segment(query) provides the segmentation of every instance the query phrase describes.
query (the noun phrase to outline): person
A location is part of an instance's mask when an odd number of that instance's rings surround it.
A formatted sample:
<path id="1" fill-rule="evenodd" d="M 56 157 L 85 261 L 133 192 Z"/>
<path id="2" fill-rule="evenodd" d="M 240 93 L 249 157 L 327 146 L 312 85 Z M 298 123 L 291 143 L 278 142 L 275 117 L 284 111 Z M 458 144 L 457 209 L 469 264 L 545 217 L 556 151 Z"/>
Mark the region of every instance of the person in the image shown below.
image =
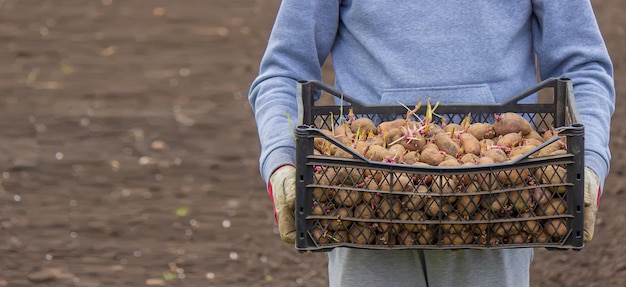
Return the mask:
<path id="1" fill-rule="evenodd" d="M 408 103 L 419 96 L 443 103 L 500 103 L 537 84 L 537 78 L 564 77 L 572 79 L 577 109 L 585 127 L 585 223 L 584 242 L 591 240 L 597 208 L 604 180 L 608 174 L 610 161 L 609 138 L 610 120 L 615 106 L 615 95 L 612 63 L 589 0 L 469 1 L 428 1 L 328 0 L 322 1 L 282 0 L 265 52 L 260 62 L 259 73 L 250 85 L 249 98 L 258 128 L 261 150 L 259 161 L 261 177 L 268 183 L 268 192 L 274 204 L 281 238 L 292 245 L 294 240 L 295 143 L 293 137 L 297 107 L 296 80 L 322 80 L 322 64 L 331 55 L 335 77 L 335 88 L 368 104 L 387 104 Z M 531 248 L 488 250 L 365 250 L 350 248 L 336 248 L 328 253 L 329 286 L 528 286 L 533 252 Z"/>

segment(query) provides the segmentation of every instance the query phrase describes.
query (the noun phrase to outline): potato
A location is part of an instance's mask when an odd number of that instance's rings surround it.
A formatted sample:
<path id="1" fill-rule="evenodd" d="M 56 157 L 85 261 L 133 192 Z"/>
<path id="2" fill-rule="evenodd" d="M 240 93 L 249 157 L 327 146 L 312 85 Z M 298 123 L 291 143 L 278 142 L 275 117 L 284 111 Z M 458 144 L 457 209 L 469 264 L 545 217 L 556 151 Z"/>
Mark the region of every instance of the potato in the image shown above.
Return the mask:
<path id="1" fill-rule="evenodd" d="M 493 223 L 492 225 L 492 229 L 497 236 L 502 237 L 515 235 L 520 233 L 522 228 L 522 224 L 519 222 L 500 222 L 498 223 Z"/>
<path id="2" fill-rule="evenodd" d="M 460 185 L 478 184 L 476 185 L 480 187 L 480 183 L 475 182 L 478 177 L 474 172 L 471 172 L 467 173 L 462 173 L 458 175 L 457 176 Z M 465 163 L 461 164 L 461 166 L 474 166 L 477 164 L 470 162 Z"/>
<path id="3" fill-rule="evenodd" d="M 368 136 L 365 140 L 365 142 L 371 145 L 375 145 L 384 146 L 385 143 L 384 142 L 383 138 L 379 136 Z"/>
<path id="4" fill-rule="evenodd" d="M 537 187 L 533 187 L 532 190 L 533 198 L 534 202 L 538 205 L 543 205 L 547 204 L 552 197 L 552 192 L 546 188 Z"/>
<path id="5" fill-rule="evenodd" d="M 387 191 L 396 191 L 409 192 L 414 191 L 414 185 L 412 179 L 407 176 L 407 174 L 388 174 L 385 179 L 380 182 L 380 190 Z"/>
<path id="6" fill-rule="evenodd" d="M 497 178 L 495 175 L 491 174 L 479 174 L 475 180 L 479 185 L 480 183 L 480 190 L 485 191 L 492 191 L 500 189 Z"/>
<path id="7" fill-rule="evenodd" d="M 383 122 L 378 125 L 378 130 L 377 134 L 381 135 L 389 131 L 394 128 L 399 128 L 405 125 L 407 120 L 403 119 L 395 119 L 397 120 Z"/>
<path id="8" fill-rule="evenodd" d="M 335 191 L 335 195 L 333 196 L 333 200 L 334 204 L 338 207 L 350 207 L 354 206 L 358 204 L 362 201 L 362 198 L 360 194 L 361 192 L 356 190 L 336 189 Z"/>
<path id="9" fill-rule="evenodd" d="M 367 190 L 373 191 L 377 191 L 381 190 L 380 185 L 381 180 L 382 182 L 382 178 L 378 179 L 377 180 L 376 176 L 369 176 L 364 180 L 363 184 Z M 366 195 L 364 192 L 363 194 L 364 198 Z M 367 192 L 370 193 L 378 193 L 376 192 Z M 381 176 L 385 176 L 383 175 L 381 174 Z M 366 200 L 368 199 L 363 198 Z"/>
<path id="10" fill-rule="evenodd" d="M 341 207 L 335 210 L 332 214 L 334 218 L 328 220 L 328 229 L 333 231 L 340 230 L 344 230 L 349 229 L 352 224 L 352 221 L 346 218 L 352 218 L 352 212 L 349 208 Z"/>
<path id="11" fill-rule="evenodd" d="M 420 136 L 418 136 L 410 139 L 408 139 L 404 138 L 398 141 L 397 140 L 397 144 L 402 145 L 408 151 L 417 151 L 421 149 L 426 143 L 426 139 Z"/>
<path id="12" fill-rule="evenodd" d="M 480 140 L 493 138 L 495 135 L 492 124 L 488 123 L 473 123 L 468 127 L 466 132 L 473 135 L 476 139 L 480 141 Z"/>
<path id="13" fill-rule="evenodd" d="M 472 233 L 477 234 L 484 234 L 488 231 L 489 225 L 489 221 L 495 219 L 495 215 L 489 210 L 485 209 L 480 209 L 472 216 L 472 220 L 474 221 L 478 221 L 480 223 L 473 224 L 471 228 Z"/>
<path id="14" fill-rule="evenodd" d="M 312 232 L 314 240 L 318 244 L 322 245 L 327 244 L 335 244 L 344 242 L 348 242 L 348 235 L 347 231 L 343 230 L 337 231 L 333 231 L 325 230 L 319 227 L 315 227 Z"/>
<path id="15" fill-rule="evenodd" d="M 558 150 L 562 149 L 566 148 L 565 147 L 562 142 L 558 141 L 556 141 L 549 144 L 543 148 L 539 150 L 538 155 L 539 156 L 545 156 L 549 155 Z"/>
<path id="16" fill-rule="evenodd" d="M 383 196 L 384 195 L 376 191 L 378 187 L 374 181 L 372 181 L 373 183 L 367 185 L 367 189 L 372 190 L 370 191 L 362 191 L 361 194 L 362 199 L 363 197 L 363 202 L 368 204 L 372 206 L 377 206 L 380 201 L 382 200 Z M 373 189 L 369 188 L 375 185 L 376 185 Z"/>
<path id="17" fill-rule="evenodd" d="M 346 122 L 343 123 L 338 125 L 334 127 L 334 136 L 341 136 L 341 135 L 345 136 L 349 136 L 354 135 L 349 127 L 349 124 Z"/>
<path id="18" fill-rule="evenodd" d="M 504 147 L 512 148 L 521 145 L 523 142 L 523 140 L 521 132 L 512 132 L 514 133 L 510 133 L 502 135 L 497 138 L 496 145 Z"/>
<path id="19" fill-rule="evenodd" d="M 415 163 L 411 165 L 415 166 L 430 166 L 429 164 L 422 162 L 415 162 Z"/>
<path id="20" fill-rule="evenodd" d="M 556 219 L 551 219 L 547 221 L 544 224 L 544 231 L 545 231 L 547 235 L 556 240 L 559 240 L 564 237 L 567 233 L 567 223 L 565 219 L 561 218 L 554 218 Z"/>
<path id="21" fill-rule="evenodd" d="M 406 210 L 411 211 L 421 209 L 424 207 L 426 199 L 426 195 L 429 191 L 427 187 L 423 185 L 416 186 L 416 193 L 411 193 L 407 195 L 402 197 L 402 205 Z"/>
<path id="22" fill-rule="evenodd" d="M 329 196 L 328 189 L 326 188 L 317 187 L 313 189 L 313 199 L 318 202 L 323 203 L 327 202 L 329 200 Z M 333 193 L 329 195 L 334 195 L 334 190 Z"/>
<path id="23" fill-rule="evenodd" d="M 539 216 L 545 216 L 562 215 L 567 213 L 567 206 L 565 201 L 559 198 L 552 198 L 547 204 L 539 206 L 536 208 L 535 213 Z"/>
<path id="24" fill-rule="evenodd" d="M 363 182 L 364 178 L 364 176 L 358 171 L 360 170 L 349 168 L 341 168 L 335 172 L 337 172 L 337 181 L 338 179 L 337 185 L 348 186 L 354 186 L 359 183 Z"/>
<path id="25" fill-rule="evenodd" d="M 473 165 L 474 165 L 478 162 L 479 156 L 472 153 L 466 153 L 460 158 L 460 162 L 463 164 L 467 164 L 470 163 Z"/>
<path id="26" fill-rule="evenodd" d="M 397 240 L 398 244 L 403 245 L 409 246 L 417 244 L 417 234 L 413 232 L 410 232 L 406 230 L 402 230 L 398 233 L 397 238 Z"/>
<path id="27" fill-rule="evenodd" d="M 315 137 L 314 140 L 314 149 L 318 151 L 323 154 L 331 155 L 330 150 L 331 142 L 326 139 L 322 137 Z M 329 137 L 333 137 L 333 136 L 332 132 L 326 129 L 322 129 L 321 132 L 325 134 Z"/>
<path id="28" fill-rule="evenodd" d="M 389 130 L 385 131 L 381 134 L 383 139 L 384 147 L 388 147 L 385 145 L 389 145 L 393 143 L 403 137 L 403 132 L 401 128 L 397 127 L 396 127 Z"/>
<path id="29" fill-rule="evenodd" d="M 366 170 L 362 170 L 365 178 L 364 177 L 364 182 L 366 186 L 372 181 L 376 182 L 377 183 L 383 180 L 383 179 L 388 173 L 387 171 L 374 169 L 364 169 Z"/>
<path id="30" fill-rule="evenodd" d="M 522 229 L 526 232 L 530 234 L 536 235 L 541 233 L 542 231 L 543 233 L 543 227 L 542 227 L 540 222 L 536 220 L 530 218 L 534 217 L 533 216 L 531 212 L 527 212 L 520 214 L 519 218 L 524 218 L 529 219 L 522 222 Z"/>
<path id="31" fill-rule="evenodd" d="M 522 145 L 537 146 L 541 145 L 544 142 L 542 138 L 526 137 L 522 140 Z"/>
<path id="32" fill-rule="evenodd" d="M 396 144 L 389 147 L 388 146 L 388 150 L 395 163 L 397 163 L 401 162 L 401 160 L 406 152 L 406 148 L 404 146 L 397 144 Z"/>
<path id="33" fill-rule="evenodd" d="M 378 129 L 372 120 L 368 118 L 363 117 L 361 118 L 356 119 L 350 123 L 350 129 L 353 133 L 357 134 L 357 132 L 360 134 L 364 133 L 367 134 L 371 132 L 375 134 L 378 132 Z"/>
<path id="34" fill-rule="evenodd" d="M 452 211 L 441 221 L 445 222 L 441 224 L 442 232 L 454 234 L 456 233 L 467 232 L 467 225 L 462 222 L 463 221 L 462 217 L 457 214 L 456 212 Z"/>
<path id="35" fill-rule="evenodd" d="M 444 154 L 444 161 L 458 161 L 458 158 L 455 156 L 450 155 L 446 154 Z"/>
<path id="36" fill-rule="evenodd" d="M 420 129 L 422 126 L 422 122 L 419 122 L 414 120 L 410 120 L 404 124 L 404 126 L 410 129 Z"/>
<path id="37" fill-rule="evenodd" d="M 524 232 L 520 232 L 519 234 L 514 235 L 504 238 L 504 240 L 503 240 L 505 244 L 520 244 L 529 243 L 531 239 L 531 238 L 528 234 Z"/>
<path id="38" fill-rule="evenodd" d="M 427 164 L 432 166 L 436 166 L 443 162 L 445 158 L 445 152 L 437 150 L 431 149 L 426 149 L 420 153 L 420 161 Z"/>
<path id="39" fill-rule="evenodd" d="M 534 145 L 523 144 L 525 145 L 517 146 L 512 148 L 510 153 L 509 154 L 509 158 L 512 159 L 516 156 L 520 156 L 525 154 L 528 152 L 532 151 L 532 150 L 537 147 Z M 536 153 L 537 155 L 539 154 L 537 153 Z"/>
<path id="40" fill-rule="evenodd" d="M 400 200 L 396 197 L 386 197 L 379 202 L 378 206 L 375 211 L 376 217 L 380 219 L 388 219 L 397 218 L 398 214 L 402 211 L 402 204 Z"/>
<path id="41" fill-rule="evenodd" d="M 470 194 L 478 192 L 481 190 L 480 184 L 478 182 L 474 181 L 468 183 L 467 184 L 459 185 L 457 189 L 457 192 Z"/>
<path id="42" fill-rule="evenodd" d="M 374 208 L 368 203 L 361 203 L 357 205 L 356 205 L 353 212 L 353 216 L 356 218 L 361 219 L 370 219 L 374 218 Z M 366 224 L 368 222 L 362 221 L 360 221 L 356 223 L 358 223 L 362 225 Z"/>
<path id="43" fill-rule="evenodd" d="M 347 123 L 345 123 L 334 127 L 334 134 L 331 130 L 331 133 L 335 140 L 336 140 L 348 146 L 354 137 L 354 134 L 351 132 L 349 127 Z"/>
<path id="44" fill-rule="evenodd" d="M 439 149 L 437 145 L 432 142 L 428 142 L 420 149 L 420 153 L 421 153 L 427 150 L 430 150 L 439 152 Z"/>
<path id="45" fill-rule="evenodd" d="M 430 138 L 440 133 L 445 133 L 445 132 L 442 127 L 436 124 L 431 123 L 431 124 L 424 128 L 426 129 L 424 129 L 426 132 L 426 137 Z"/>
<path id="46" fill-rule="evenodd" d="M 325 211 L 323 207 L 320 205 L 314 205 L 312 209 L 311 215 L 324 215 Z"/>
<path id="47" fill-rule="evenodd" d="M 360 155 L 364 155 L 365 153 L 368 149 L 371 144 L 368 142 L 364 140 L 360 140 L 354 143 L 353 143 L 351 147 Z"/>
<path id="48" fill-rule="evenodd" d="M 544 142 L 550 139 L 559 134 L 559 131 L 555 130 L 553 127 L 546 130 L 542 133 L 542 138 Z"/>
<path id="49" fill-rule="evenodd" d="M 354 156 L 350 153 L 344 150 L 345 149 L 337 148 L 333 154 L 333 156 L 345 158 L 353 158 Z"/>
<path id="50" fill-rule="evenodd" d="M 533 200 L 533 196 L 530 190 L 526 189 L 521 190 L 509 191 L 509 201 L 515 211 L 522 213 L 530 211 L 534 204 Z"/>
<path id="51" fill-rule="evenodd" d="M 426 218 L 422 211 L 402 211 L 398 216 L 398 220 L 405 221 L 409 221 L 401 224 L 407 230 L 411 232 L 416 232 L 425 228 L 424 222 Z"/>
<path id="52" fill-rule="evenodd" d="M 550 166 L 536 169 L 535 174 L 535 178 L 539 179 L 539 183 L 554 185 L 548 187 L 549 190 L 561 194 L 567 190 L 567 186 L 561 184 L 565 183 L 567 179 L 567 170 L 560 166 L 554 165 Z"/>
<path id="53" fill-rule="evenodd" d="M 486 151 L 492 149 L 496 144 L 494 140 L 492 139 L 484 139 L 480 141 L 481 147 L 481 154 Z"/>
<path id="54" fill-rule="evenodd" d="M 556 150 L 550 153 L 549 155 L 553 156 L 556 155 L 563 155 L 567 154 L 567 150 L 563 149 L 558 149 L 560 150 Z"/>
<path id="55" fill-rule="evenodd" d="M 502 238 L 500 238 L 496 236 L 488 236 L 488 235 L 484 233 L 479 235 L 476 241 L 480 244 L 486 245 L 489 246 L 496 246 L 502 244 L 503 242 Z"/>
<path id="56" fill-rule="evenodd" d="M 488 196 L 483 196 L 482 199 L 481 205 L 482 207 L 490 210 L 495 213 L 498 213 L 502 211 L 507 204 L 508 202 L 508 198 L 507 193 L 501 192 L 503 193 L 498 193 L 492 194 Z"/>
<path id="57" fill-rule="evenodd" d="M 330 203 L 321 203 L 319 204 L 315 204 L 313 207 L 312 211 L 312 215 L 320 216 L 327 215 L 333 210 L 335 209 L 333 205 Z"/>
<path id="58" fill-rule="evenodd" d="M 453 206 L 447 201 L 449 200 L 439 197 L 431 197 L 426 200 L 424 208 L 426 214 L 432 217 L 440 217 L 444 216 L 453 210 Z"/>
<path id="59" fill-rule="evenodd" d="M 382 146 L 376 145 L 370 145 L 364 154 L 364 157 L 371 161 L 377 162 L 381 162 L 393 157 L 393 154 L 388 150 Z"/>
<path id="60" fill-rule="evenodd" d="M 445 245 L 458 245 L 471 244 L 474 242 L 474 238 L 471 233 L 467 232 L 462 232 L 460 233 L 453 234 L 449 233 L 444 233 L 442 236 L 442 244 Z"/>
<path id="61" fill-rule="evenodd" d="M 443 126 L 443 130 L 447 133 L 452 133 L 456 134 L 461 132 L 465 129 L 459 124 L 455 123 L 450 123 Z"/>
<path id="62" fill-rule="evenodd" d="M 538 243 L 547 243 L 551 241 L 551 236 L 546 233 L 547 232 L 542 231 L 541 233 L 533 235 L 533 242 Z"/>
<path id="63" fill-rule="evenodd" d="M 464 196 L 459 196 L 456 202 L 455 207 L 456 212 L 464 218 L 469 218 L 479 209 L 481 200 L 481 195 L 462 195 Z"/>
<path id="64" fill-rule="evenodd" d="M 402 230 L 401 225 L 397 223 L 393 223 L 393 224 L 386 222 L 378 222 L 372 225 L 372 227 L 374 227 L 379 234 L 388 234 L 386 233 L 392 234 L 396 233 Z"/>
<path id="65" fill-rule="evenodd" d="M 320 185 L 329 186 L 336 185 L 337 180 L 337 176 L 336 171 L 334 168 L 321 168 L 321 171 L 314 174 L 314 183 L 316 183 Z"/>
<path id="66" fill-rule="evenodd" d="M 456 177 L 452 177 L 440 175 L 434 176 L 430 186 L 431 193 L 442 194 L 455 194 L 459 181 Z"/>
<path id="67" fill-rule="evenodd" d="M 495 148 L 493 148 L 485 151 L 480 154 L 484 157 L 488 157 L 494 160 L 495 163 L 499 163 L 504 162 L 508 160 L 508 156 L 507 155 L 503 150 Z"/>
<path id="68" fill-rule="evenodd" d="M 463 133 L 459 135 L 459 140 L 461 144 L 461 147 L 465 154 L 470 154 L 479 155 L 481 151 L 481 146 L 479 141 L 475 136 L 470 133 Z"/>
<path id="69" fill-rule="evenodd" d="M 527 135 L 532 131 L 532 127 L 528 120 L 527 120 L 520 115 L 516 113 L 510 112 L 495 115 L 495 120 L 493 126 L 496 135 L 504 135 L 510 133 L 520 133 L 521 131 L 522 135 Z"/>
<path id="70" fill-rule="evenodd" d="M 495 177 L 490 174 L 480 174 L 472 173 L 467 175 L 462 176 L 462 179 L 465 184 L 469 184 L 469 182 L 474 182 L 480 186 L 482 191 L 488 191 L 497 188 L 498 184 Z M 484 165 L 495 164 L 495 162 L 492 158 L 488 157 L 479 157 L 475 165 Z"/>
<path id="71" fill-rule="evenodd" d="M 362 245 L 366 245 L 374 243 L 376 239 L 376 235 L 374 231 L 368 226 L 363 226 L 355 225 L 349 230 L 348 237 L 350 243 L 358 244 Z"/>
<path id="72" fill-rule="evenodd" d="M 428 245 L 432 244 L 434 239 L 435 239 L 435 235 L 432 229 L 428 228 L 426 228 L 416 233 L 416 239 L 418 244 L 423 245 Z"/>
<path id="73" fill-rule="evenodd" d="M 312 235 L 314 242 L 321 245 L 330 243 L 329 237 L 329 233 L 321 228 L 319 227 L 314 227 L 314 229 L 312 231 Z"/>
<path id="74" fill-rule="evenodd" d="M 415 151 L 409 151 L 404 155 L 402 163 L 411 165 L 415 163 L 420 161 L 420 154 Z"/>
<path id="75" fill-rule="evenodd" d="M 531 171 L 528 169 L 517 169 L 511 170 L 501 171 L 497 173 L 497 177 L 499 181 L 504 185 L 508 185 L 512 186 L 521 184 L 525 182 L 531 175 Z"/>
<path id="76" fill-rule="evenodd" d="M 520 157 L 522 156 L 520 155 L 512 155 L 514 156 L 509 156 L 509 160 L 507 160 L 512 162 L 516 160 Z"/>
<path id="77" fill-rule="evenodd" d="M 543 138 L 536 130 L 532 130 L 529 134 L 525 135 L 525 140 L 535 140 L 539 142 L 539 143 L 543 143 L 544 139 Z"/>
<path id="78" fill-rule="evenodd" d="M 401 224 L 392 224 L 385 222 L 381 222 L 374 224 L 370 227 L 375 229 L 376 233 L 376 244 L 381 245 L 387 245 L 390 243 L 395 243 L 396 236 L 398 232 L 402 230 Z"/>
<path id="79" fill-rule="evenodd" d="M 450 157 L 446 159 L 445 160 L 438 164 L 438 166 L 445 167 L 459 166 L 462 164 L 455 158 Z"/>
<path id="80" fill-rule="evenodd" d="M 434 136 L 434 143 L 438 146 L 440 150 L 450 155 L 455 156 L 459 155 L 460 147 L 456 142 L 451 139 L 449 134 L 445 133 L 440 133 Z"/>

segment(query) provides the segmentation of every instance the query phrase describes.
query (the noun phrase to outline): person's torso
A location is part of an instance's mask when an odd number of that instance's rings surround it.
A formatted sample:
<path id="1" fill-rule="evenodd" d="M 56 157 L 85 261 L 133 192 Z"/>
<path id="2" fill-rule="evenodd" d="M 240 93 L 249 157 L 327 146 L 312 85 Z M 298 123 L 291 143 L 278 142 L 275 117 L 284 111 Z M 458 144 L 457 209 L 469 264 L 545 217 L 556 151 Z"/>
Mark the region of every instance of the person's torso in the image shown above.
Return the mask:
<path id="1" fill-rule="evenodd" d="M 536 81 L 532 37 L 532 7 L 530 1 L 517 1 L 513 2 L 496 0 L 476 1 L 424 1 L 342 0 L 338 33 L 332 53 L 336 76 L 336 86 L 348 94 L 353 94 L 370 103 L 391 103 L 416 101 L 418 97 L 454 103 L 475 102 L 501 102 L 531 87 Z"/>

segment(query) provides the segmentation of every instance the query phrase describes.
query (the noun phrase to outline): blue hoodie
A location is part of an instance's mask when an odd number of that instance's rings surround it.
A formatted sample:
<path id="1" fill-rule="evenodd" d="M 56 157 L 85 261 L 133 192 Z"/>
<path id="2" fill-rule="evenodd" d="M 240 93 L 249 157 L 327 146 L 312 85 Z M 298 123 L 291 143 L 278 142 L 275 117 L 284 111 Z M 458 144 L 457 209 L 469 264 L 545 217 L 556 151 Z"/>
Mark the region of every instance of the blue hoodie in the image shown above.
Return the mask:
<path id="1" fill-rule="evenodd" d="M 411 99 L 428 98 L 445 103 L 485 103 L 502 102 L 535 85 L 537 81 L 535 58 L 540 64 L 540 78 L 565 77 L 572 79 L 578 110 L 585 128 L 585 164 L 596 172 L 603 181 L 609 172 L 609 128 L 615 100 L 612 64 L 598 26 L 589 0 L 539 0 L 517 1 L 488 0 L 478 1 L 443 0 L 437 1 L 415 0 L 283 0 L 280 7 L 257 77 L 251 85 L 249 97 L 256 118 L 261 146 L 260 167 L 262 176 L 266 181 L 274 169 L 284 164 L 293 164 L 295 159 L 295 144 L 291 134 L 297 113 L 296 80 L 322 80 L 320 67 L 330 54 L 335 71 L 335 87 L 346 94 L 359 97 L 362 102 L 396 104 L 398 100 L 408 103 Z M 355 254 L 363 251 L 347 251 L 342 249 L 330 254 L 331 262 L 345 274 L 350 267 L 338 263 L 351 257 L 344 252 Z M 494 259 L 502 266 L 493 266 L 495 272 L 511 273 L 511 266 Z M 530 258 L 532 253 L 525 253 L 517 259 L 503 258 L 516 264 Z M 482 252 L 507 257 L 515 251 Z M 289 127 L 288 114 L 292 119 Z"/>

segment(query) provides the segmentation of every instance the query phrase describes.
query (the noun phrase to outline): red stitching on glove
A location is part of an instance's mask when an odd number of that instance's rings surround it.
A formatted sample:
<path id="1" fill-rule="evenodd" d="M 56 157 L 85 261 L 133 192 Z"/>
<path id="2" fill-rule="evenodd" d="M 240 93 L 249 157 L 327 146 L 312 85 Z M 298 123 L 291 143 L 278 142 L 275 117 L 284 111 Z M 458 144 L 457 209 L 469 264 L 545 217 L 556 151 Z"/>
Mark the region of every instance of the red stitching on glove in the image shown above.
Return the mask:
<path id="1" fill-rule="evenodd" d="M 598 190 L 596 202 L 596 206 L 599 207 L 601 195 L 601 189 L 602 188 L 598 187 Z"/>
<path id="2" fill-rule="evenodd" d="M 271 180 L 268 180 L 268 194 L 270 198 L 272 205 L 274 214 L 275 222 L 278 223 L 278 216 L 275 203 L 274 201 L 273 190 L 271 182 Z M 294 166 L 290 164 L 283 164 L 274 170 L 274 172 L 284 166 Z"/>
<path id="3" fill-rule="evenodd" d="M 270 180 L 268 180 L 268 194 L 270 198 L 272 205 L 274 214 L 275 222 L 278 223 L 278 215 L 276 209 L 276 207 L 274 201 L 272 185 Z"/>

